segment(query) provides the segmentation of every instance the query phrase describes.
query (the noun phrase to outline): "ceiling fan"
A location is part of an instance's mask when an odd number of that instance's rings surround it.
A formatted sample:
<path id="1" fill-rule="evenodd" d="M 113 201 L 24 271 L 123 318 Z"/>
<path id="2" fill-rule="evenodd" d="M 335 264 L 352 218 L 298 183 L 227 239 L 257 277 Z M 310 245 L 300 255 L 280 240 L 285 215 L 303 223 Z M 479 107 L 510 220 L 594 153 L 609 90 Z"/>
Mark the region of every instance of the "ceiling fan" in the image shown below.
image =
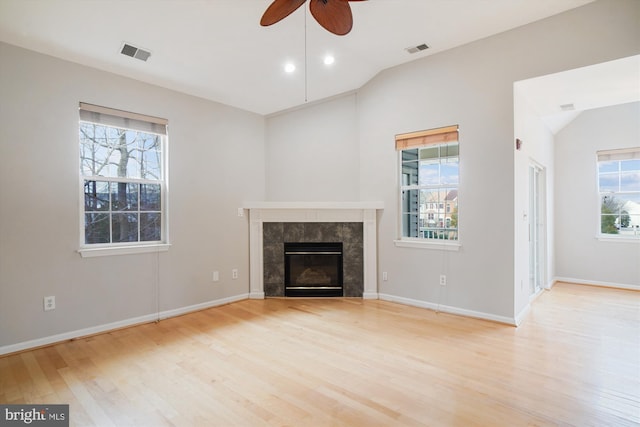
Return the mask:
<path id="1" fill-rule="evenodd" d="M 349 5 L 349 1 L 367 1 L 365 0 L 310 0 L 310 10 L 312 15 L 320 25 L 330 32 L 337 35 L 345 35 L 351 31 L 353 23 L 351 9 Z M 297 10 L 307 0 L 274 0 L 271 5 L 267 8 L 261 19 L 260 24 L 263 26 L 269 26 L 278 22 Z"/>

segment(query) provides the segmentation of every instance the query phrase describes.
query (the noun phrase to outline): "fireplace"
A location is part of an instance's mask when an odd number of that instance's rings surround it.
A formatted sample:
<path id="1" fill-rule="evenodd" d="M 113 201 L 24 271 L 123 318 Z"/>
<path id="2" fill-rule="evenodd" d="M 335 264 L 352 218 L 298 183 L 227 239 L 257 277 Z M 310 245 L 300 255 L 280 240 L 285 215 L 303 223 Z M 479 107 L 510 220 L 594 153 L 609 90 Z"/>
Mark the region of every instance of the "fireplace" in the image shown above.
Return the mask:
<path id="1" fill-rule="evenodd" d="M 377 280 L 377 214 L 385 208 L 382 202 L 245 202 L 243 207 L 249 211 L 250 263 L 250 298 L 285 297 L 284 242 L 343 242 L 343 296 L 370 299 L 378 299 Z"/>
<path id="2" fill-rule="evenodd" d="M 343 244 L 339 242 L 301 242 L 289 243 L 285 242 L 284 246 L 285 272 L 285 296 L 290 297 L 343 297 Z"/>

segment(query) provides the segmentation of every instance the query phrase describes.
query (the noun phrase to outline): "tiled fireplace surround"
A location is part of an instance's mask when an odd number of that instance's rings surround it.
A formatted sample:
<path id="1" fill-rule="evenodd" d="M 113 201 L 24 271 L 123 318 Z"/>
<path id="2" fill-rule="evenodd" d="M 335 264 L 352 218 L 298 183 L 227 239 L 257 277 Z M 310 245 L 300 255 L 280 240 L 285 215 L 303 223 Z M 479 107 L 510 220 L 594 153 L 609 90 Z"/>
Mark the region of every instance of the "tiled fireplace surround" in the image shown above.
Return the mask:
<path id="1" fill-rule="evenodd" d="M 344 296 L 377 299 L 377 226 L 376 222 L 377 210 L 384 209 L 381 202 L 306 203 L 267 202 L 245 203 L 244 208 L 249 210 L 250 232 L 250 298 L 259 299 L 272 296 L 284 296 L 284 242 L 343 242 Z"/>

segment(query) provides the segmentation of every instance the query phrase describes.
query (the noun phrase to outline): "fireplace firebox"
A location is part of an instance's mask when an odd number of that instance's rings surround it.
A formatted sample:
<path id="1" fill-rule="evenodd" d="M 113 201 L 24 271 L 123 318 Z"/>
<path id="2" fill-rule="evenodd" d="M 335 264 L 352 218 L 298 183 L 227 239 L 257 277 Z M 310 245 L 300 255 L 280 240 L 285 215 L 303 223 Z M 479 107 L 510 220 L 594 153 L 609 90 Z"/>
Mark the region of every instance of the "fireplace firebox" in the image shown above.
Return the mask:
<path id="1" fill-rule="evenodd" d="M 285 297 L 343 297 L 343 250 L 342 243 L 329 242 L 325 243 L 308 242 L 302 243 L 284 243 L 285 256 Z"/>

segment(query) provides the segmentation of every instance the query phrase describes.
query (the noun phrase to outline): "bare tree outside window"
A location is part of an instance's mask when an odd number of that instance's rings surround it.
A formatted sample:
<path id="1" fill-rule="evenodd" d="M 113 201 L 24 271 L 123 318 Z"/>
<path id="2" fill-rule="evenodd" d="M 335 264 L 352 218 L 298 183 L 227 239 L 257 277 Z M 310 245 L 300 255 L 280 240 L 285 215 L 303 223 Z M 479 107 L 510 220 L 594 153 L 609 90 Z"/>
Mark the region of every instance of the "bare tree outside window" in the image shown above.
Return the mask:
<path id="1" fill-rule="evenodd" d="M 162 241 L 162 224 L 163 136 L 156 134 L 110 126 L 103 124 L 80 121 L 80 156 L 84 190 L 84 244 L 99 244 Z"/>

